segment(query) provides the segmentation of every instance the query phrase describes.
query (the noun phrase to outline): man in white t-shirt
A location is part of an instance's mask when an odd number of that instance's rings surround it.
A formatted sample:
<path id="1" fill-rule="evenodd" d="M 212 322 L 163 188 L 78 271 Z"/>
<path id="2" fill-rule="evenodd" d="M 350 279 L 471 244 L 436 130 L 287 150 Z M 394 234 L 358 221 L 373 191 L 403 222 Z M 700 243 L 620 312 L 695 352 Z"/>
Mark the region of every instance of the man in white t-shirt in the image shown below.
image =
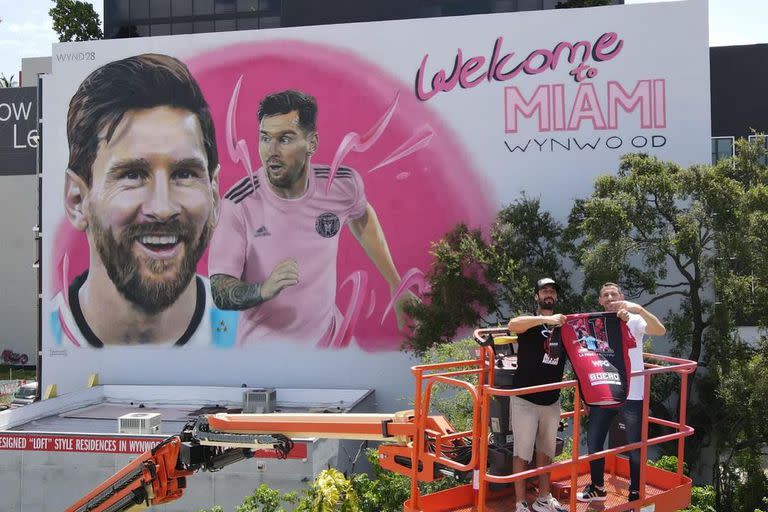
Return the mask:
<path id="1" fill-rule="evenodd" d="M 599 303 L 607 311 L 615 311 L 620 319 L 626 322 L 631 333 L 636 341 L 636 347 L 629 350 L 632 373 L 644 371 L 643 350 L 643 335 L 663 336 L 666 332 L 666 328 L 654 315 L 640 305 L 625 300 L 620 288 L 616 283 L 608 282 L 601 287 L 599 295 Z M 627 399 L 621 408 L 608 408 L 596 406 L 589 407 L 588 448 L 590 454 L 603 450 L 606 437 L 612 421 L 618 413 L 622 411 L 627 433 L 627 443 L 640 442 L 642 413 L 645 384 L 645 376 L 634 376 L 630 377 L 630 387 Z M 604 470 L 605 460 L 601 458 L 590 462 L 591 482 L 582 491 L 577 493 L 577 499 L 582 502 L 605 501 L 608 495 L 604 487 Z M 640 449 L 629 452 L 630 470 L 629 501 L 639 500 Z"/>

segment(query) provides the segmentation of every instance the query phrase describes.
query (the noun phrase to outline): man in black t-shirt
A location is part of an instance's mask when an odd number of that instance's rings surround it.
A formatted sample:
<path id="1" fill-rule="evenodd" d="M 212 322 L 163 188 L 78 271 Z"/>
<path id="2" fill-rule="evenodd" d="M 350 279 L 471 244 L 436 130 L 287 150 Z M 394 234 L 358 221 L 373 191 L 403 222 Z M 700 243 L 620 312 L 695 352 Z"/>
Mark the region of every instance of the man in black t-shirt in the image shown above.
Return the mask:
<path id="1" fill-rule="evenodd" d="M 560 382 L 564 373 L 565 354 L 551 355 L 546 352 L 545 347 L 552 328 L 563 325 L 566 321 L 565 315 L 554 313 L 560 288 L 552 278 L 542 278 L 536 283 L 534 298 L 538 308 L 535 314 L 515 317 L 508 324 L 509 331 L 518 335 L 518 366 L 513 381 L 514 389 Z M 559 390 L 525 394 L 510 397 L 510 420 L 514 437 L 513 468 L 515 474 L 524 471 L 532 460 L 535 446 L 537 466 L 549 465 L 555 454 L 557 432 L 560 416 Z M 550 474 L 544 473 L 539 476 L 539 495 L 531 507 L 535 512 L 561 512 L 565 510 L 550 492 Z M 525 479 L 514 481 L 517 504 L 515 512 L 526 512 L 530 510 L 525 498 Z"/>

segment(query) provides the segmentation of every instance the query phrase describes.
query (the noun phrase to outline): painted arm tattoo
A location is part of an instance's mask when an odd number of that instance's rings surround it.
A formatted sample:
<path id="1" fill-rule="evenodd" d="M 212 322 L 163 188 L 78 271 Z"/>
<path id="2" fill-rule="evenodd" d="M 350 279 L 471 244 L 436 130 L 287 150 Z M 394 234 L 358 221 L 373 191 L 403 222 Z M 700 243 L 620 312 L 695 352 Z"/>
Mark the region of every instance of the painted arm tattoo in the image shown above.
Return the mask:
<path id="1" fill-rule="evenodd" d="M 221 274 L 217 274 L 210 277 L 212 295 L 215 303 L 218 308 L 224 310 L 245 310 L 259 305 L 265 301 L 261 295 L 261 285 L 257 283 L 247 283 L 229 275 Z"/>

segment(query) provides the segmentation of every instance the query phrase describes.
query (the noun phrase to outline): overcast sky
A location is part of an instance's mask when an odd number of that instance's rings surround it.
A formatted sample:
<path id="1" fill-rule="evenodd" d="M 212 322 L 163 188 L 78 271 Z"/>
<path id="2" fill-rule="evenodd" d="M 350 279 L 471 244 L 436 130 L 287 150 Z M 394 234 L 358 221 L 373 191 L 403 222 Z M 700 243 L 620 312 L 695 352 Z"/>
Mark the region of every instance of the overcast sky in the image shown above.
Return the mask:
<path id="1" fill-rule="evenodd" d="M 21 57 L 51 56 L 51 44 L 57 41 L 48 12 L 54 3 L 50 0 L 0 0 L 0 72 L 7 76 L 14 75 L 18 78 L 18 73 L 21 66 Z M 716 46 L 742 44 L 768 43 L 768 0 L 707 0 L 709 4 L 710 34 L 710 46 Z M 103 0 L 90 1 L 103 20 Z M 625 0 L 625 4 L 647 3 L 661 0 Z"/>

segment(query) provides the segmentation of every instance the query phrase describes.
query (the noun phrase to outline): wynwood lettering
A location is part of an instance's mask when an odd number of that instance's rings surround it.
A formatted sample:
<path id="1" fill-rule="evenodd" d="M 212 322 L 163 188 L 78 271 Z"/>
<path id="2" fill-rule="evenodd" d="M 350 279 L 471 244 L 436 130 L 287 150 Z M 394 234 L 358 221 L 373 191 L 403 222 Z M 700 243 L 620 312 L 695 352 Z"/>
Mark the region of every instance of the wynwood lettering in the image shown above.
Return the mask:
<path id="1" fill-rule="evenodd" d="M 450 74 L 444 69 L 438 70 L 429 82 L 431 89 L 426 88 L 426 71 L 429 54 L 425 54 L 416 74 L 415 85 L 416 96 L 424 102 L 441 92 L 449 92 L 458 86 L 464 89 L 473 88 L 485 81 L 494 81 L 503 82 L 513 79 L 521 73 L 532 75 L 555 70 L 561 62 L 566 61 L 570 65 L 577 65 L 568 72 L 576 82 L 597 76 L 599 70 L 593 65 L 613 59 L 621 52 L 624 42 L 615 32 L 608 32 L 599 36 L 594 44 L 584 40 L 573 43 L 567 42 L 559 42 L 551 49 L 545 48 L 534 50 L 521 60 L 514 60 L 516 52 L 510 52 L 502 55 L 503 36 L 497 37 L 490 58 L 482 56 L 474 56 L 464 60 L 463 51 L 459 47 Z"/>
<path id="2" fill-rule="evenodd" d="M 640 149 L 648 147 L 656 148 L 665 146 L 668 140 L 662 135 L 637 135 L 632 137 L 624 138 L 616 136 L 607 137 L 583 138 L 569 137 L 564 139 L 554 138 L 529 138 L 517 143 L 504 141 L 505 146 L 508 152 L 512 153 L 570 151 L 589 151 L 604 147 L 615 150 L 624 147 L 630 146 L 635 149 Z M 579 357 L 591 355 L 588 350 L 583 353 L 578 353 Z M 607 357 L 611 354 L 602 354 Z"/>
<path id="3" fill-rule="evenodd" d="M 596 130 L 613 130 L 619 127 L 620 113 L 639 113 L 639 128 L 647 129 L 656 128 L 666 128 L 666 83 L 664 79 L 647 79 L 638 81 L 629 88 L 616 81 L 608 81 L 602 94 L 599 95 L 594 83 L 580 83 L 571 100 L 566 101 L 565 84 L 546 84 L 538 86 L 531 94 L 525 95 L 517 86 L 505 87 L 505 133 L 514 133 L 518 131 L 520 116 L 527 119 L 535 118 L 538 122 L 538 132 L 559 131 L 578 131 L 584 123 Z"/>
<path id="4" fill-rule="evenodd" d="M 155 440 L 129 440 L 129 447 L 130 451 L 135 452 L 141 452 L 152 449 L 157 445 L 159 441 Z"/>

